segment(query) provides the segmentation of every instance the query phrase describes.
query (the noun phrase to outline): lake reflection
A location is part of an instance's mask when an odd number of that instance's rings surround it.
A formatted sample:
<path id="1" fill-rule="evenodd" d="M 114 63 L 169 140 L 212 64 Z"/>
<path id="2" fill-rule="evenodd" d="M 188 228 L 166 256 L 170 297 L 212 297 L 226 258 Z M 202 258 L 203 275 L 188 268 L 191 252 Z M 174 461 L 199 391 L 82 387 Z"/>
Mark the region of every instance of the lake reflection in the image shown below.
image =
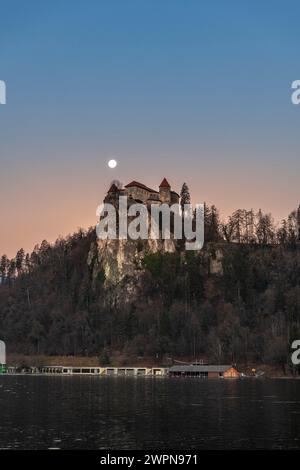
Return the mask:
<path id="1" fill-rule="evenodd" d="M 269 380 L 225 380 L 153 378 L 29 376 L 0 376 L 0 448 L 41 449 L 53 448 L 70 449 L 168 449 L 284 448 L 300 448 L 300 380 L 279 379 Z"/>

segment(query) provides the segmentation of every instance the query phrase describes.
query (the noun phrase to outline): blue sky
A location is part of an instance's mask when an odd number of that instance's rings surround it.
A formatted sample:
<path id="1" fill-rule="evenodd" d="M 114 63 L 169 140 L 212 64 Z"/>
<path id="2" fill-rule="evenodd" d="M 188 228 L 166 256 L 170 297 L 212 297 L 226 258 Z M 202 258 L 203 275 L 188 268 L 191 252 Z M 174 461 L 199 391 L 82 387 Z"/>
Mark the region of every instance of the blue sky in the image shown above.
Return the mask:
<path id="1" fill-rule="evenodd" d="M 300 36 L 300 3 L 295 1 L 152 1 L 26 1 L 1 2 L 0 57 L 0 78 L 7 83 L 7 104 L 0 107 L 0 176 L 1 218 L 7 221 L 0 235 L 0 252 L 12 252 L 23 244 L 28 250 L 43 237 L 53 240 L 56 236 L 94 223 L 96 207 L 113 177 L 125 182 L 135 179 L 155 187 L 165 175 L 178 191 L 184 180 L 189 184 L 194 200 L 215 203 L 225 217 L 234 209 L 241 207 L 271 211 L 278 221 L 299 203 L 299 139 L 300 107 L 291 105 L 291 82 L 300 78 L 299 50 Z M 113 156 L 120 162 L 115 172 L 107 169 L 106 161 Z"/>

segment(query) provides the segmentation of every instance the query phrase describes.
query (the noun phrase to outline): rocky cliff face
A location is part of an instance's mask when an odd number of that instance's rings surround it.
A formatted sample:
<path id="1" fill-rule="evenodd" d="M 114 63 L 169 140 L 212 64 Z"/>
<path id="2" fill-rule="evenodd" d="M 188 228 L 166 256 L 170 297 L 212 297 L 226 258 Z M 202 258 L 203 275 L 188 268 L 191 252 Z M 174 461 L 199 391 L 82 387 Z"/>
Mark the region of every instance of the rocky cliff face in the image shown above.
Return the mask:
<path id="1" fill-rule="evenodd" d="M 178 248 L 178 244 L 174 239 L 166 240 L 154 240 L 150 239 L 146 240 L 108 240 L 98 240 L 92 243 L 88 258 L 88 263 L 92 271 L 94 279 L 102 278 L 103 286 L 104 304 L 109 303 L 113 305 L 117 305 L 129 303 L 145 296 L 147 289 L 147 274 L 143 264 L 145 256 L 155 253 L 174 253 Z M 223 275 L 223 270 L 222 262 L 224 254 L 222 248 L 218 248 L 214 245 L 208 244 L 199 254 L 205 261 L 207 275 Z M 182 250 L 181 255 L 184 263 L 185 252 Z"/>
<path id="2" fill-rule="evenodd" d="M 142 283 L 145 273 L 142 262 L 145 255 L 159 252 L 164 253 L 174 253 L 176 250 L 176 242 L 173 240 L 120 240 L 97 240 L 97 242 L 92 244 L 88 259 L 88 263 L 93 271 L 94 279 L 102 272 L 104 280 L 104 289 L 111 301 L 122 301 L 126 303 L 135 299 L 141 294 L 142 288 Z"/>

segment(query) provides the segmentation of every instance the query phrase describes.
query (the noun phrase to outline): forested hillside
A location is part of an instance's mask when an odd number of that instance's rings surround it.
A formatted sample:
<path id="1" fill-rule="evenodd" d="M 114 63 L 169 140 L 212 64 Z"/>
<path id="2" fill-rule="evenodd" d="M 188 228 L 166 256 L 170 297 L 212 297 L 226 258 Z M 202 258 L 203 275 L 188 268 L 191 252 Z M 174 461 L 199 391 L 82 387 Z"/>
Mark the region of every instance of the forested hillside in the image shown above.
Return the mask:
<path id="1" fill-rule="evenodd" d="M 105 287 L 105 276 L 101 268 L 96 271 L 89 259 L 92 246 L 96 245 L 95 230 L 80 231 L 64 239 L 60 237 L 52 246 L 45 241 L 29 255 L 20 250 L 12 261 L 3 256 L 1 260 L 2 285 L 0 285 L 0 323 L 1 339 L 7 342 L 8 351 L 27 354 L 68 355 L 97 355 L 107 360 L 113 350 L 130 355 L 153 357 L 196 357 L 206 356 L 211 362 L 262 362 L 285 366 L 289 361 L 291 340 L 300 338 L 300 250 L 296 233 L 287 233 L 281 242 L 276 233 L 277 242 L 267 243 L 263 240 L 235 240 L 227 242 L 224 234 L 235 234 L 237 230 L 222 226 L 214 214 L 214 207 L 206 210 L 206 248 L 198 253 L 191 252 L 159 253 L 145 254 L 140 279 L 140 295 L 128 303 L 114 301 L 114 286 Z M 218 256 L 221 267 L 218 273 L 212 270 L 212 264 Z M 238 229 L 240 238 L 244 231 Z"/>

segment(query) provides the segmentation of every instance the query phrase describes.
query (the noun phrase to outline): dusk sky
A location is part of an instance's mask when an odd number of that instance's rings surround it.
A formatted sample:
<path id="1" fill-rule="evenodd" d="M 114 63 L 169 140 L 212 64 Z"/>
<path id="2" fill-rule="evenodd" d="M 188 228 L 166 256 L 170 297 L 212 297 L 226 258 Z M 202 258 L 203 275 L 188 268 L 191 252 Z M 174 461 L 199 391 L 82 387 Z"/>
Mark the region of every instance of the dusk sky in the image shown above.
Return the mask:
<path id="1" fill-rule="evenodd" d="M 226 1 L 158 0 L 54 1 L 0 1 L 0 77 L 7 85 L 7 105 L 0 105 L 0 191 L 1 209 L 0 254 L 14 255 L 20 246 L 29 251 L 44 239 L 53 242 L 57 237 L 95 224 L 97 207 L 113 179 L 119 179 L 125 184 L 134 179 L 155 188 L 165 176 L 177 192 L 184 181 L 188 184 L 194 202 L 215 203 L 224 218 L 235 209 L 244 208 L 271 212 L 278 222 L 299 204 L 300 105 L 291 104 L 291 83 L 300 78 L 300 3 L 296 1 Z M 119 161 L 116 170 L 109 169 L 106 164 L 111 157 Z"/>

